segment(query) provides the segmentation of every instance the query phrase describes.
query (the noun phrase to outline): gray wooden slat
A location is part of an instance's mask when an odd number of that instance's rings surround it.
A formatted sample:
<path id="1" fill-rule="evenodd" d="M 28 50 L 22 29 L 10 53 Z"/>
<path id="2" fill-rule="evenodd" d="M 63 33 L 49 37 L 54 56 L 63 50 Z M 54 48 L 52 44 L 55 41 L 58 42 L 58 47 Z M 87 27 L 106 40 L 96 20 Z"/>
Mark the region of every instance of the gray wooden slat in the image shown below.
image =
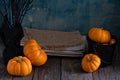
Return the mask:
<path id="1" fill-rule="evenodd" d="M 92 73 L 87 73 L 82 70 L 81 65 L 80 66 L 81 61 L 80 60 L 82 59 L 76 58 L 64 58 L 62 59 L 61 70 L 61 80 L 93 80 L 92 75 Z"/>
<path id="2" fill-rule="evenodd" d="M 0 63 L 0 80 L 12 80 L 12 78 L 7 72 L 6 68 L 4 64 Z"/>
<path id="3" fill-rule="evenodd" d="M 107 66 L 103 68 L 100 67 L 97 71 L 93 72 L 93 76 L 94 80 L 115 80 L 116 79 L 115 76 L 116 78 L 114 68 L 112 65 L 108 65 L 110 66 Z"/>
<path id="4" fill-rule="evenodd" d="M 48 60 L 46 64 L 42 66 L 38 67 L 35 67 L 34 76 L 33 75 L 33 80 L 60 80 L 60 58 L 58 57 L 48 57 Z"/>
<path id="5" fill-rule="evenodd" d="M 120 80 L 120 46 L 117 46 L 115 50 L 115 55 L 113 60 L 113 64 L 109 66 L 102 68 L 100 68 L 96 71 L 92 73 L 87 73 L 83 71 L 82 70 L 81 65 L 80 67 L 81 59 L 79 58 L 62 58 L 62 59 L 59 57 L 50 57 L 49 55 L 47 63 L 45 65 L 38 67 L 33 67 L 33 70 L 31 74 L 27 76 L 23 77 L 16 77 L 12 76 L 7 73 L 5 65 L 3 63 L 3 59 L 1 57 L 2 57 L 1 52 L 2 54 L 1 50 L 2 51 L 4 47 L 3 46 L 2 48 L 0 44 L 0 55 L 1 55 L 0 58 L 0 80 Z"/>
<path id="6" fill-rule="evenodd" d="M 0 80 L 12 80 L 12 78 L 7 72 L 5 64 L 4 66 L 3 57 L 2 59 L 3 54 L 2 53 L 5 47 L 4 46 L 2 41 L 0 39 Z"/>
<path id="7" fill-rule="evenodd" d="M 116 77 L 116 79 L 114 80 L 120 80 L 120 46 L 117 46 L 115 52 L 116 53 L 114 61 L 114 66 L 113 64 L 115 72 L 114 74 Z"/>

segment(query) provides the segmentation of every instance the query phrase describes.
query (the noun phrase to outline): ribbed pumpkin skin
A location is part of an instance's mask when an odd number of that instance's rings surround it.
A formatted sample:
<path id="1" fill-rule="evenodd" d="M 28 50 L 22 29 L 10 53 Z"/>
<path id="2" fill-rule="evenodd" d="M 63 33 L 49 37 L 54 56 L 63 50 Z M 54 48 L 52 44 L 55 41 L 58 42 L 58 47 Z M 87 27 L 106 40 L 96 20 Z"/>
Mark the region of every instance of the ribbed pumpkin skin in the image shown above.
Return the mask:
<path id="1" fill-rule="evenodd" d="M 34 39 L 32 42 L 32 40 L 28 40 L 25 44 L 23 50 L 25 56 L 31 61 L 32 65 L 36 66 L 40 66 L 46 63 L 47 61 L 47 55 L 43 49 L 41 49 L 41 48 Z"/>
<path id="2" fill-rule="evenodd" d="M 24 48 L 32 47 L 35 46 L 40 49 L 42 48 L 38 45 L 38 44 L 36 40 L 32 39 L 30 39 L 26 41 L 24 45 Z"/>
<path id="3" fill-rule="evenodd" d="M 17 76 L 26 76 L 30 74 L 32 70 L 32 65 L 29 59 L 25 57 L 23 57 L 20 56 L 19 55 L 19 57 L 18 57 L 14 57 L 14 58 L 9 60 L 7 66 L 7 70 L 10 75 Z M 19 63 L 19 60 L 17 59 L 20 59 L 18 58 L 21 57 L 21 61 Z"/>
<path id="4" fill-rule="evenodd" d="M 39 44 L 35 41 L 37 40 L 31 39 L 30 39 L 26 41 L 24 45 L 29 44 L 33 45 L 31 44 L 35 45 L 33 44 Z"/>
<path id="5" fill-rule="evenodd" d="M 91 28 L 88 33 L 89 38 L 94 41 L 100 43 L 108 43 L 110 41 L 111 35 L 109 31 L 107 30 L 105 30 L 101 28 Z"/>
<path id="6" fill-rule="evenodd" d="M 40 50 L 41 48 L 37 45 L 25 45 L 23 51 L 25 54 L 26 55 L 36 50 Z"/>
<path id="7" fill-rule="evenodd" d="M 86 72 L 92 72 L 96 71 L 99 67 L 101 63 L 101 60 L 97 55 L 93 54 L 86 54 L 83 58 L 81 63 L 82 69 Z"/>
<path id="8" fill-rule="evenodd" d="M 42 50 L 36 50 L 32 52 L 31 52 L 28 54 L 25 53 L 25 54 L 30 60 L 32 64 L 32 65 L 36 66 L 40 66 L 46 63 L 47 61 L 47 56 L 44 50 L 40 49 Z"/>

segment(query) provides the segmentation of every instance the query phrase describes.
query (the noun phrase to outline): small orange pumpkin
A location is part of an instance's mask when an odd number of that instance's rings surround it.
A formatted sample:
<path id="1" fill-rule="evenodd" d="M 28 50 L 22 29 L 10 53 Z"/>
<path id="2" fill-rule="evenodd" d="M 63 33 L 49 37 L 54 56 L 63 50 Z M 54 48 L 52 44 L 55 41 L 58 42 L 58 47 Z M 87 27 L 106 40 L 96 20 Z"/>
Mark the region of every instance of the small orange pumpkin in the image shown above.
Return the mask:
<path id="1" fill-rule="evenodd" d="M 32 39 L 31 39 L 27 41 L 24 46 L 23 51 L 25 56 L 29 58 L 32 64 L 32 65 L 36 66 L 40 66 L 46 63 L 47 59 L 47 55 L 43 49 L 41 49 L 41 48 L 38 44 L 36 40 Z"/>
<path id="2" fill-rule="evenodd" d="M 30 39 L 26 41 L 24 45 L 29 44 L 38 44 L 36 40 L 34 39 Z"/>
<path id="3" fill-rule="evenodd" d="M 14 58 L 9 60 L 7 66 L 7 71 L 10 75 L 17 76 L 26 76 L 31 73 L 32 69 L 32 65 L 29 59 L 25 57 L 19 56 L 18 57 L 14 57 Z"/>
<path id="4" fill-rule="evenodd" d="M 38 48 L 42 49 L 41 48 L 38 44 L 36 40 L 32 39 L 30 39 L 26 41 L 24 45 L 24 48 L 28 48 L 29 46 L 29 48 L 33 46 L 36 46 L 38 50 Z"/>
<path id="5" fill-rule="evenodd" d="M 90 29 L 88 33 L 89 38 L 94 41 L 100 43 L 108 43 L 110 41 L 111 37 L 111 35 L 109 31 L 107 30 L 105 30 L 101 28 L 94 27 Z"/>
<path id="6" fill-rule="evenodd" d="M 99 67 L 101 63 L 101 60 L 97 55 L 93 54 L 89 53 L 91 54 L 86 54 L 83 58 L 81 63 L 82 69 L 86 72 L 92 72 L 96 71 Z"/>

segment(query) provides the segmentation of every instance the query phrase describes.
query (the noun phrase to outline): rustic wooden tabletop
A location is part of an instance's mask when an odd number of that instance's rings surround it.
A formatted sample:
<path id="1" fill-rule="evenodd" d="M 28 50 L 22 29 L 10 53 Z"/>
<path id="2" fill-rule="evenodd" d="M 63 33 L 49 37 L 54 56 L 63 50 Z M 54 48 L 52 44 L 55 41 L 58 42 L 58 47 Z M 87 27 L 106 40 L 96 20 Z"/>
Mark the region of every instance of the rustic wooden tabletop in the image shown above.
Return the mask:
<path id="1" fill-rule="evenodd" d="M 3 64 L 2 53 L 3 48 L 4 48 L 2 44 L 0 44 L 0 80 L 120 80 L 120 54 L 119 56 L 120 51 L 120 47 L 118 45 L 115 50 L 115 54 L 113 62 L 113 64 L 106 67 L 101 67 L 96 71 L 92 73 L 87 73 L 83 71 L 80 65 L 81 59 L 82 58 L 75 58 L 59 57 L 54 57 L 48 56 L 48 60 L 46 64 L 42 66 L 38 67 L 33 67 L 32 73 L 29 75 L 25 77 L 17 77 L 9 75 L 6 70 L 6 66 Z"/>

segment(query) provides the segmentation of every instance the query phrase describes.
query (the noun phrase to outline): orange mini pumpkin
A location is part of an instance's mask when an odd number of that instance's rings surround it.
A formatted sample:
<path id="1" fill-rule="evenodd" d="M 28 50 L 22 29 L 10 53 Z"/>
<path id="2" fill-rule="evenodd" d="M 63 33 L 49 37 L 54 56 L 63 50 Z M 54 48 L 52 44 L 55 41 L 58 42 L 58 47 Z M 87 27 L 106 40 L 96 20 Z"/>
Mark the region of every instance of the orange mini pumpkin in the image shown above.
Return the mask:
<path id="1" fill-rule="evenodd" d="M 27 40 L 24 44 L 24 48 L 27 48 L 31 46 L 31 47 L 35 45 L 36 46 L 38 47 L 36 48 L 41 48 L 38 44 L 36 40 L 32 39 Z"/>
<path id="2" fill-rule="evenodd" d="M 92 72 L 96 71 L 99 67 L 101 63 L 101 60 L 97 55 L 93 54 L 86 54 L 83 58 L 81 63 L 82 69 L 86 72 Z"/>
<path id="3" fill-rule="evenodd" d="M 108 43 L 110 41 L 111 37 L 111 35 L 109 31 L 107 30 L 105 30 L 101 28 L 94 27 L 90 29 L 88 33 L 89 38 L 94 41 L 100 43 Z"/>
<path id="4" fill-rule="evenodd" d="M 25 56 L 29 58 L 32 64 L 32 65 L 36 66 L 40 66 L 46 63 L 47 59 L 47 55 L 43 49 L 41 49 L 41 48 L 35 40 L 33 38 L 31 41 L 31 39 L 27 41 L 24 46 L 23 51 Z"/>
<path id="5" fill-rule="evenodd" d="M 31 73 L 32 69 L 32 65 L 29 59 L 25 57 L 19 56 L 18 57 L 14 57 L 14 58 L 9 60 L 7 66 L 7 70 L 10 75 L 19 76 L 26 76 Z"/>

